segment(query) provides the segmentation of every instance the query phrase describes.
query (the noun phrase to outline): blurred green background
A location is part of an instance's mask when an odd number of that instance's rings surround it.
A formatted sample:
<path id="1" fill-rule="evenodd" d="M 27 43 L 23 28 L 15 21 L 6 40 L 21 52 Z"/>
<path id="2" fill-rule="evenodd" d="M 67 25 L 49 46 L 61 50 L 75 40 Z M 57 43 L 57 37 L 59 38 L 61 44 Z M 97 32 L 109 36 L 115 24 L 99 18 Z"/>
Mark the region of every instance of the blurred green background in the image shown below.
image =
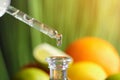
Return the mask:
<path id="1" fill-rule="evenodd" d="M 63 34 L 63 42 L 62 46 L 58 47 L 62 50 L 64 50 L 68 45 L 70 43 L 76 39 L 87 36 L 93 36 L 102 38 L 108 41 L 114 45 L 116 49 L 120 52 L 120 27 L 120 1 L 118 0 L 11 0 L 11 5 L 17 8 L 33 17 L 42 22 L 43 22 L 59 31 L 58 32 Z M 56 41 L 43 34 L 38 31 L 19 21 L 7 14 L 4 15 L 4 16 L 0 18 L 0 80 L 10 80 L 14 75 L 14 74 L 20 70 L 20 68 L 29 63 L 35 62 L 34 61 L 32 54 L 34 47 L 42 43 L 46 42 L 52 45 L 56 46 Z"/>

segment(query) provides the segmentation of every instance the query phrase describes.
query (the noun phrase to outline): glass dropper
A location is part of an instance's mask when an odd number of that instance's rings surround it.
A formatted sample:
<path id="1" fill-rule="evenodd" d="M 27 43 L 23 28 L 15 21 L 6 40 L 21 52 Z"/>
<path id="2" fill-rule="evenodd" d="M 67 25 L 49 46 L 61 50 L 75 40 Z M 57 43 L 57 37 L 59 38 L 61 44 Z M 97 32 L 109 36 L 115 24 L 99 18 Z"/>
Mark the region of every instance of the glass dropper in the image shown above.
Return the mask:
<path id="1" fill-rule="evenodd" d="M 6 13 L 7 13 L 19 20 L 25 23 L 31 27 L 36 29 L 41 32 L 45 34 L 51 38 L 53 38 L 57 40 L 57 44 L 58 46 L 61 45 L 62 41 L 62 34 L 59 34 L 56 30 L 51 28 L 47 25 L 41 22 L 40 22 L 37 20 L 29 16 L 23 12 L 18 9 L 14 8 L 16 7 L 10 6 L 10 0 L 0 0 L 0 17 L 4 15 Z"/>

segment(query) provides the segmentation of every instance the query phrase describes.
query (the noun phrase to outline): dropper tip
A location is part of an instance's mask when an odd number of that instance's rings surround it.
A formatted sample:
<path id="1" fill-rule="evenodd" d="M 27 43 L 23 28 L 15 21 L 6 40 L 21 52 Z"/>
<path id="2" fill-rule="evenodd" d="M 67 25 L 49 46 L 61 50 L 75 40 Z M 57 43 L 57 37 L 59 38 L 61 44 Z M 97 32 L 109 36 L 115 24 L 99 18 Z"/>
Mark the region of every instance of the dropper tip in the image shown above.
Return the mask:
<path id="1" fill-rule="evenodd" d="M 57 42 L 57 46 L 60 46 L 62 43 L 62 34 L 57 34 L 57 39 L 56 37 Z"/>

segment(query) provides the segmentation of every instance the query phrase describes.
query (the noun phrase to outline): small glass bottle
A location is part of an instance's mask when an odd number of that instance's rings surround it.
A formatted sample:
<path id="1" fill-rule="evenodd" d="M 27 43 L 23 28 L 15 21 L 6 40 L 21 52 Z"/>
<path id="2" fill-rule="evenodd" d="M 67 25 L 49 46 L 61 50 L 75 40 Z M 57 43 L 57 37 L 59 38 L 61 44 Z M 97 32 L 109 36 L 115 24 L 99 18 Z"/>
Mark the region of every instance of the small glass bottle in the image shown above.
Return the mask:
<path id="1" fill-rule="evenodd" d="M 47 61 L 49 65 L 50 71 L 50 80 L 68 80 L 67 74 L 67 70 L 69 63 L 73 60 L 69 57 L 59 56 L 53 56 L 48 58 L 47 57 Z"/>

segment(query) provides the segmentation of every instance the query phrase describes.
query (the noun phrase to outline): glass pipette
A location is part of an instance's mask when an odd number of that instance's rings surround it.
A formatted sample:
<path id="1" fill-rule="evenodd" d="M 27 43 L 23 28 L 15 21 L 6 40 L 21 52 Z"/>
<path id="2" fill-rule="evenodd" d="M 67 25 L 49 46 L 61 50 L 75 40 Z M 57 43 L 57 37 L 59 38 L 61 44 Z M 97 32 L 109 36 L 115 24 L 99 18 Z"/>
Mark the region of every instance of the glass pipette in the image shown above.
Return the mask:
<path id="1" fill-rule="evenodd" d="M 62 41 L 62 34 L 60 34 L 55 30 L 51 28 L 45 24 L 41 22 L 40 22 L 37 20 L 36 20 L 33 18 L 29 16 L 23 12 L 19 10 L 14 7 L 9 5 L 10 1 L 11 0 L 3 0 L 3 4 L 5 5 L 1 5 L 0 3 L 0 16 L 1 16 L 5 13 L 7 13 L 19 20 L 23 22 L 36 29 L 50 37 L 56 39 L 57 40 L 57 44 L 58 46 L 61 45 Z"/>
<path id="2" fill-rule="evenodd" d="M 58 41 L 57 42 L 58 47 L 61 43 L 62 35 L 61 34 L 57 34 L 59 33 L 55 30 L 49 27 L 45 24 L 38 21 L 31 17 L 19 10 L 11 6 L 9 6 L 6 12 L 11 15 L 15 17 L 17 19 L 29 25 L 34 28 L 47 35 L 52 38 L 54 38 Z"/>

